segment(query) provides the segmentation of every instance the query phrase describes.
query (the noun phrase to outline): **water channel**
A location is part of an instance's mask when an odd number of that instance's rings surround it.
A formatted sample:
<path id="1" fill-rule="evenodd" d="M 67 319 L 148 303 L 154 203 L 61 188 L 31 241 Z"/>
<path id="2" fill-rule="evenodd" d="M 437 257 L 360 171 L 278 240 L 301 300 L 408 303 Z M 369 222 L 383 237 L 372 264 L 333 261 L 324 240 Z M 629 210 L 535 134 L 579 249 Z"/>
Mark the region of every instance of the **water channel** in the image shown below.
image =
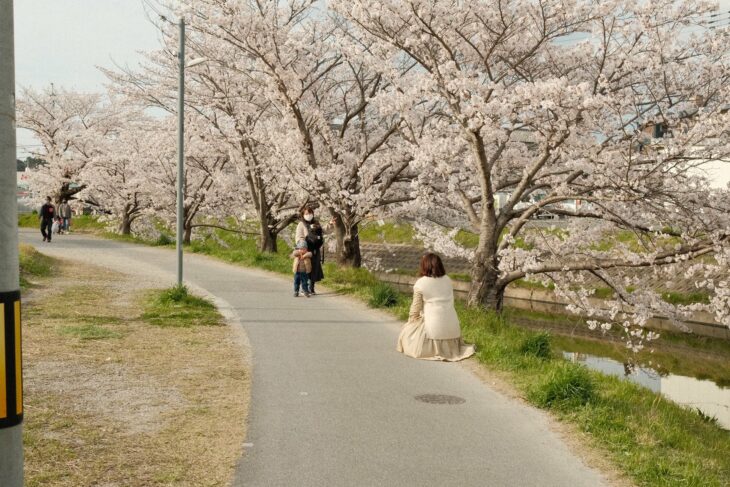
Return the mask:
<path id="1" fill-rule="evenodd" d="M 602 357 L 576 352 L 563 352 L 563 356 L 570 361 L 583 364 L 590 368 L 607 374 L 625 379 L 659 393 L 676 403 L 691 408 L 701 410 L 705 415 L 717 418 L 718 425 L 725 429 L 730 430 L 730 388 L 721 387 L 711 380 L 702 380 L 691 377 L 671 374 L 662 374 L 650 368 L 642 367 L 634 367 L 609 358 Z"/>

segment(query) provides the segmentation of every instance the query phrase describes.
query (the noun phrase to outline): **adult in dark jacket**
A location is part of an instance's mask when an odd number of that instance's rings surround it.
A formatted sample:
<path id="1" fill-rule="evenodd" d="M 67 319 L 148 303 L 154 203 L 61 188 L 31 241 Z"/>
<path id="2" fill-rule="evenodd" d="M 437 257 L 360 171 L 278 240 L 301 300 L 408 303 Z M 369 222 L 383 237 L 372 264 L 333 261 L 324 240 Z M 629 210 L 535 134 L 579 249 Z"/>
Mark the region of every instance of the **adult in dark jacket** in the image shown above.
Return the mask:
<path id="1" fill-rule="evenodd" d="M 54 218 L 56 215 L 55 206 L 51 203 L 51 198 L 50 196 L 46 198 L 46 202 L 41 208 L 39 218 L 40 216 L 40 222 L 41 232 L 43 236 L 43 241 L 51 242 L 52 234 L 52 227 Z"/>
<path id="2" fill-rule="evenodd" d="M 322 265 L 324 258 L 323 248 L 324 240 L 322 227 L 320 223 L 314 216 L 314 211 L 310 206 L 305 206 L 300 212 L 300 220 L 297 226 L 295 234 L 295 244 L 302 240 L 306 241 L 308 250 L 312 253 L 311 264 L 312 262 L 312 270 L 309 275 L 310 294 L 315 294 L 315 283 L 324 279 L 324 275 Z"/>

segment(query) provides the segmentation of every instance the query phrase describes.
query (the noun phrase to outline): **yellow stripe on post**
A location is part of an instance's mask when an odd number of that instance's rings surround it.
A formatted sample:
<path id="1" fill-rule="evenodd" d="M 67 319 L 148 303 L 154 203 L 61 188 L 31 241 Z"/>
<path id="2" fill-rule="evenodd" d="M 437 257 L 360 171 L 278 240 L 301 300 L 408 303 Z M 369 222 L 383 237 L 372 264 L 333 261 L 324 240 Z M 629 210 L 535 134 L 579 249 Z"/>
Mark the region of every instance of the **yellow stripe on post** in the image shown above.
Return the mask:
<path id="1" fill-rule="evenodd" d="M 20 415 L 23 411 L 23 405 L 22 401 L 23 397 L 22 380 L 22 359 L 21 336 L 21 305 L 20 301 L 15 301 L 15 362 L 16 384 L 16 414 Z"/>
<path id="2" fill-rule="evenodd" d="M 5 344 L 5 307 L 4 303 L 0 303 L 0 419 L 7 418 L 7 395 L 6 372 L 6 366 L 5 359 L 6 355 Z"/>

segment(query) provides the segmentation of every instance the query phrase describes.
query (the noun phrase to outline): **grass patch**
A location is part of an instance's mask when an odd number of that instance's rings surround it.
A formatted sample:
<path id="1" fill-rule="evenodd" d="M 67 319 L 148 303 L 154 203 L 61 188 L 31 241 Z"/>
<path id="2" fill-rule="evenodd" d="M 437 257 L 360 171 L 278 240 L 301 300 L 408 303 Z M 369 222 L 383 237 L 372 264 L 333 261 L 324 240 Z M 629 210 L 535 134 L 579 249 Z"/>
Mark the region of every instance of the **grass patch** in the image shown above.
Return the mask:
<path id="1" fill-rule="evenodd" d="M 377 243 L 404 244 L 422 247 L 424 243 L 417 239 L 415 230 L 410 224 L 403 222 L 386 222 L 382 225 L 374 221 L 363 224 L 359 231 L 359 237 L 362 242 Z"/>
<path id="2" fill-rule="evenodd" d="M 387 308 L 395 306 L 398 302 L 398 292 L 389 285 L 384 283 L 379 283 L 374 286 L 372 290 L 372 295 L 369 301 L 369 306 L 377 308 Z"/>
<path id="3" fill-rule="evenodd" d="M 477 234 L 460 229 L 456 234 L 453 240 L 462 247 L 472 249 L 477 247 L 479 241 L 479 237 Z"/>
<path id="4" fill-rule="evenodd" d="M 90 231 L 104 231 L 106 227 L 105 222 L 100 222 L 98 217 L 93 215 L 80 215 L 72 217 L 71 222 L 71 231 L 89 232 Z M 30 213 L 18 214 L 18 226 L 24 228 L 37 228 L 40 232 L 40 222 L 37 210 Z"/>
<path id="5" fill-rule="evenodd" d="M 156 246 L 164 246 L 171 245 L 175 243 L 175 239 L 171 236 L 165 233 L 160 233 L 159 237 L 157 239 L 154 244 Z"/>
<path id="6" fill-rule="evenodd" d="M 32 213 L 23 213 L 18 215 L 18 226 L 24 228 L 36 228 L 40 229 L 40 224 L 39 217 L 37 211 L 33 211 Z"/>
<path id="7" fill-rule="evenodd" d="M 568 408 L 572 406 L 583 406 L 595 397 L 595 388 L 593 380 L 588 370 L 580 365 L 568 363 L 561 363 L 555 367 L 535 386 L 529 391 L 528 398 L 536 405 L 544 408 L 555 407 Z"/>
<path id="8" fill-rule="evenodd" d="M 165 328 L 187 328 L 197 326 L 217 326 L 222 325 L 221 319 L 214 305 L 208 300 L 190 294 L 185 286 L 177 286 L 161 291 L 155 291 L 146 296 L 145 308 L 142 318 L 153 325 Z"/>
<path id="9" fill-rule="evenodd" d="M 708 292 L 698 291 L 687 293 L 676 292 L 670 291 L 666 291 L 661 294 L 661 298 L 666 302 L 677 305 L 684 305 L 698 303 L 708 304 L 710 301 L 710 296 Z"/>
<path id="10" fill-rule="evenodd" d="M 469 274 L 457 273 L 449 273 L 448 275 L 452 280 L 462 282 L 471 282 L 471 277 Z"/>
<path id="11" fill-rule="evenodd" d="M 526 355 L 530 355 L 538 358 L 547 359 L 552 356 L 551 345 L 551 338 L 549 333 L 545 332 L 540 332 L 528 335 L 522 342 L 520 349 L 520 352 Z"/>
<path id="12" fill-rule="evenodd" d="M 33 246 L 26 244 L 19 244 L 19 259 L 20 285 L 21 289 L 26 289 L 33 286 L 32 281 L 33 278 L 48 277 L 53 274 L 55 260 L 37 251 Z"/>
<path id="13" fill-rule="evenodd" d="M 106 339 L 121 338 L 123 334 L 108 329 L 96 324 L 83 324 L 85 325 L 71 326 L 62 326 L 60 330 L 61 334 L 77 338 L 81 340 L 97 340 Z"/>
<path id="14" fill-rule="evenodd" d="M 256 267 L 279 273 L 291 274 L 292 260 L 288 257 L 292 250 L 282 239 L 277 242 L 278 251 L 274 254 L 259 252 L 256 240 L 251 238 L 244 238 L 237 234 L 220 230 L 216 230 L 203 238 L 192 242 L 189 247 L 189 251 L 211 256 L 226 261 L 252 267 Z"/>
<path id="15" fill-rule="evenodd" d="M 71 232 L 78 231 L 83 232 L 104 231 L 107 227 L 107 223 L 100 221 L 98 217 L 94 215 L 80 215 L 72 217 L 70 226 Z"/>

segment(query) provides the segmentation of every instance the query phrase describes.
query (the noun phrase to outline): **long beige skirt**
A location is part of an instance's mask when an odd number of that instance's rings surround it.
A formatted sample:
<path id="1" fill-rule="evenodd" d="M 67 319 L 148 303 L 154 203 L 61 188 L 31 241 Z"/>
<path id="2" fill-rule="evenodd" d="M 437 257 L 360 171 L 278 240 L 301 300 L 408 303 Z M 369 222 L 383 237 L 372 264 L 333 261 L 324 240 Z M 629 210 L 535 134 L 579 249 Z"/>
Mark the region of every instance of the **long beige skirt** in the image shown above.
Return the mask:
<path id="1" fill-rule="evenodd" d="M 475 353 L 475 345 L 465 344 L 461 337 L 452 339 L 431 339 L 426 336 L 424 320 L 421 318 L 406 323 L 403 327 L 398 340 L 397 351 L 414 358 L 430 360 L 453 361 L 459 361 L 467 358 L 471 356 Z"/>

